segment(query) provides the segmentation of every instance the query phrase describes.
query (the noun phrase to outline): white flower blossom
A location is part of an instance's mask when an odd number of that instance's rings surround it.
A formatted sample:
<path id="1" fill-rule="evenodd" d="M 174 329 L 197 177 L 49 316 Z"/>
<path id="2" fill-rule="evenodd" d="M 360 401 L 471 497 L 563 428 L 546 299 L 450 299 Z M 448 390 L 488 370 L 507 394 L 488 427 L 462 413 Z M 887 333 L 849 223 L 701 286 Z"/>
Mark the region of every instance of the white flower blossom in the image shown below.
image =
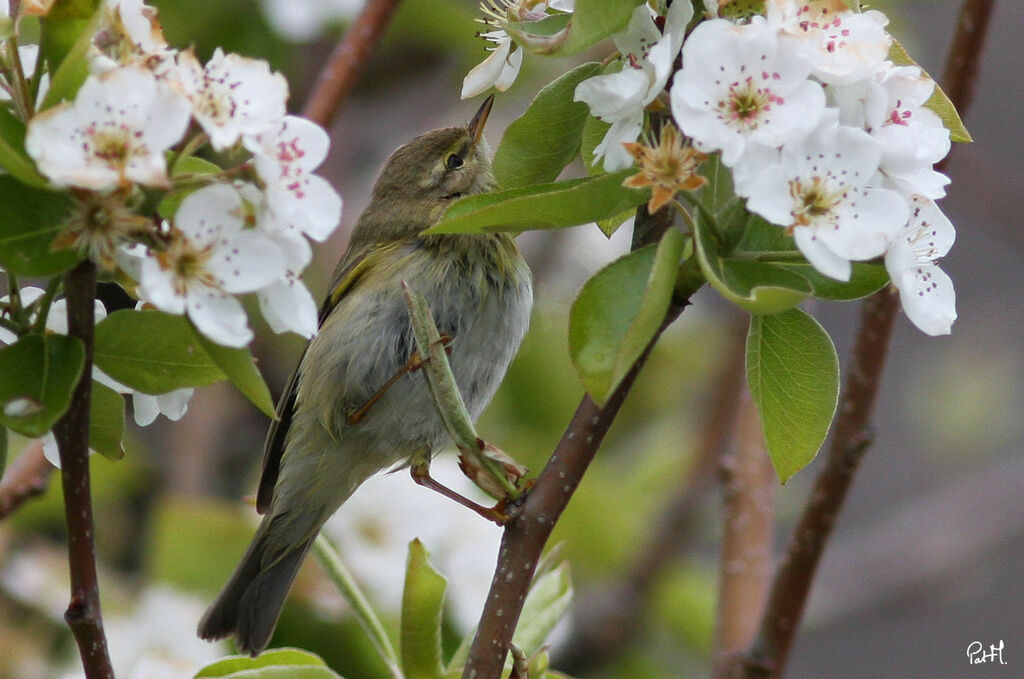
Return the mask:
<path id="1" fill-rule="evenodd" d="M 219 47 L 204 68 L 191 51 L 179 55 L 178 60 L 183 86 L 191 104 L 193 116 L 210 138 L 210 142 L 215 150 L 223 150 L 232 146 L 244 136 L 255 136 L 279 124 L 286 112 L 285 106 L 288 95 L 287 82 L 280 73 L 271 72 L 267 62 L 232 54 L 226 54 Z"/>
<path id="2" fill-rule="evenodd" d="M 613 171 L 629 167 L 634 160 L 621 144 L 635 142 L 643 128 L 644 110 L 663 90 L 672 71 L 673 63 L 683 43 L 683 32 L 693 13 L 692 5 L 687 2 L 675 2 L 670 6 L 666 15 L 664 33 L 658 29 L 651 11 L 645 3 L 634 9 L 627 30 L 612 37 L 619 52 L 623 55 L 622 68 L 619 72 L 595 76 L 580 83 L 574 93 L 574 100 L 587 103 L 593 116 L 611 125 L 603 140 L 594 150 L 594 158 L 604 158 L 604 169 Z"/>
<path id="3" fill-rule="evenodd" d="M 138 263 L 140 297 L 163 311 L 176 314 L 186 313 L 200 331 L 217 343 L 235 347 L 245 346 L 252 337 L 244 308 L 233 295 L 258 290 L 285 273 L 285 260 L 280 248 L 264 234 L 244 227 L 242 200 L 235 188 L 222 184 L 215 184 L 194 192 L 183 201 L 176 214 L 169 244 L 165 250 L 150 253 Z"/>
<path id="4" fill-rule="evenodd" d="M 910 220 L 893 241 L 884 259 L 893 285 L 899 290 L 901 302 L 908 317 L 918 328 L 930 335 L 949 334 L 956 318 L 955 293 L 951 279 L 935 262 L 949 251 L 955 239 L 955 228 L 933 201 L 915 194 L 912 199 Z"/>
<path id="5" fill-rule="evenodd" d="M 877 171 L 881 155 L 880 144 L 862 130 L 837 124 L 837 111 L 830 109 L 819 126 L 800 142 L 782 148 L 778 163 L 759 168 L 746 183 L 737 187 L 738 192 L 748 198 L 747 208 L 791 232 L 799 249 L 813 266 L 826 275 L 841 280 L 850 280 L 851 262 L 871 259 L 884 253 L 891 239 L 907 220 L 908 210 L 906 201 L 898 192 L 867 185 Z"/>
<path id="6" fill-rule="evenodd" d="M 289 40 L 299 42 L 308 42 L 324 34 L 328 28 L 354 19 L 365 4 L 365 0 L 289 0 L 285 2 L 278 0 L 261 0 L 261 5 L 273 29 Z"/>
<path id="7" fill-rule="evenodd" d="M 490 55 L 468 73 L 464 79 L 460 96 L 463 100 L 474 97 L 493 87 L 500 92 L 507 90 L 515 81 L 522 64 L 523 52 L 504 30 L 497 30 L 481 33 L 481 37 L 495 45 L 488 48 Z"/>
<path id="8" fill-rule="evenodd" d="M 825 97 L 821 85 L 808 79 L 811 66 L 800 53 L 779 40 L 777 31 L 756 16 L 750 24 L 738 25 L 721 18 L 703 22 L 694 29 L 683 47 L 683 68 L 676 74 L 671 93 L 673 115 L 683 132 L 691 136 L 697 148 L 705 152 L 720 150 L 726 166 L 736 166 L 745 152 L 753 148 L 765 147 L 772 149 L 797 141 L 819 122 L 825 105 Z"/>
<path id="9" fill-rule="evenodd" d="M 814 75 L 825 84 L 848 83 L 868 77 L 887 56 L 892 40 L 885 29 L 889 19 L 882 13 L 876 10 L 853 12 L 844 0 L 766 0 L 766 13 L 769 25 L 782 31 L 793 39 L 807 54 Z"/>
<path id="10" fill-rule="evenodd" d="M 151 72 L 137 67 L 123 67 L 86 79 L 73 102 L 58 105 L 29 120 L 25 143 L 28 154 L 35 160 L 40 172 L 58 186 L 72 186 L 102 191 L 135 182 L 152 186 L 168 186 L 164 152 L 183 137 L 189 122 L 188 103 L 170 86 L 157 80 Z"/>
<path id="11" fill-rule="evenodd" d="M 277 126 L 268 129 L 245 143 L 246 147 L 253 152 L 256 171 L 265 186 L 266 203 L 278 221 L 301 225 L 301 232 L 319 242 L 324 241 L 336 228 L 341 218 L 342 200 L 337 191 L 324 179 L 312 173 L 323 163 L 329 148 L 328 134 L 315 122 L 296 116 L 285 116 Z"/>
<path id="12" fill-rule="evenodd" d="M 157 16 L 157 10 L 139 0 L 106 0 L 88 54 L 90 71 L 96 75 L 122 66 L 133 65 L 148 69 L 159 77 L 171 75 L 176 68 L 174 60 L 177 52 L 166 43 Z"/>
<path id="13" fill-rule="evenodd" d="M 841 122 L 865 129 L 881 142 L 883 151 L 880 169 L 884 175 L 906 193 L 922 195 L 932 199 L 944 197 L 948 176 L 934 170 L 933 166 L 948 154 L 951 144 L 950 135 L 937 114 L 924 106 L 934 91 L 935 83 L 916 66 L 895 66 L 890 62 L 884 62 L 870 78 L 848 85 L 829 87 L 829 93 L 839 106 Z"/>

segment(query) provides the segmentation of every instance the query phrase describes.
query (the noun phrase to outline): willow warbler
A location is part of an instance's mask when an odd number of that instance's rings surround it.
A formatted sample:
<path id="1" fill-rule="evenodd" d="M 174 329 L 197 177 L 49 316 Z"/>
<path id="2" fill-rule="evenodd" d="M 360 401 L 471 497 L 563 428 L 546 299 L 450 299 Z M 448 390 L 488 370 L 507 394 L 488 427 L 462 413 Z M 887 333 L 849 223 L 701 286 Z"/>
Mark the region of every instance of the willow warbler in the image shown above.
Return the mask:
<path id="1" fill-rule="evenodd" d="M 475 419 L 493 396 L 527 329 L 532 302 L 532 277 L 512 238 L 508 234 L 422 235 L 457 197 L 489 191 L 494 185 L 488 146 L 481 134 L 493 100 L 489 98 L 467 125 L 426 132 L 396 150 L 386 162 L 372 190 L 371 201 L 356 224 L 347 250 L 339 262 L 321 312 L 319 333 L 312 339 L 280 400 L 264 446 L 264 464 L 257 497 L 257 510 L 265 515 L 243 559 L 199 624 L 198 634 L 206 640 L 234 636 L 240 649 L 255 656 L 267 646 L 298 570 L 321 527 L 362 482 L 377 471 L 431 455 L 451 442 L 431 399 L 422 371 L 405 371 L 416 349 L 401 281 L 425 296 L 440 332 L 450 337 L 450 365 L 470 415 Z M 403 377 L 382 390 L 396 374 Z"/>

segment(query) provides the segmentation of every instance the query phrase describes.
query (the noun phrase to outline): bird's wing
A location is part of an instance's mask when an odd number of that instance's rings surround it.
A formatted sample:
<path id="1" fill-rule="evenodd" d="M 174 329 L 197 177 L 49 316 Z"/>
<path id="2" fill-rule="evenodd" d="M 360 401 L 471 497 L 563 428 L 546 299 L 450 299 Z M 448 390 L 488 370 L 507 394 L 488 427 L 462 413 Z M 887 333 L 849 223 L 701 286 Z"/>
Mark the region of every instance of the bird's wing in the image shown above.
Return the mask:
<path id="1" fill-rule="evenodd" d="M 299 366 L 292 375 L 277 404 L 275 419 L 271 422 L 264 445 L 264 460 L 256 500 L 257 511 L 263 515 L 269 510 L 280 469 L 281 460 L 296 404 L 302 363 L 300 357 Z M 339 266 L 331 288 L 319 312 L 319 322 L 321 326 L 334 308 L 365 274 L 381 260 L 395 250 L 402 243 L 387 243 L 368 248 L 357 254 L 350 253 Z"/>

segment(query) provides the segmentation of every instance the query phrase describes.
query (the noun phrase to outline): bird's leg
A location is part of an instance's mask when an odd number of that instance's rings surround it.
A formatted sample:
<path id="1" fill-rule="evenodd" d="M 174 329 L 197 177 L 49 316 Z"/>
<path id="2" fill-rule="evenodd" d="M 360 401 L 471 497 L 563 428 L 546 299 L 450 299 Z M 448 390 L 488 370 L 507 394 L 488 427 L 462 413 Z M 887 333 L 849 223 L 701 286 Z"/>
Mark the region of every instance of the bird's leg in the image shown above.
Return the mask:
<path id="1" fill-rule="evenodd" d="M 349 425 L 354 425 L 359 423 L 377 401 L 403 376 L 421 369 L 424 363 L 430 360 L 421 357 L 418 350 L 415 350 L 409 360 L 379 389 L 370 398 L 366 403 L 357 410 L 347 415 L 346 420 Z M 440 341 L 445 348 L 445 352 L 450 355 L 452 338 L 449 334 L 441 334 Z"/>
<path id="2" fill-rule="evenodd" d="M 475 502 L 440 483 L 429 474 L 429 454 L 415 457 L 410 467 L 411 476 L 417 484 L 434 491 L 470 509 L 486 519 L 502 526 L 513 517 L 505 512 L 506 502 L 501 500 L 493 507 L 486 507 Z"/>

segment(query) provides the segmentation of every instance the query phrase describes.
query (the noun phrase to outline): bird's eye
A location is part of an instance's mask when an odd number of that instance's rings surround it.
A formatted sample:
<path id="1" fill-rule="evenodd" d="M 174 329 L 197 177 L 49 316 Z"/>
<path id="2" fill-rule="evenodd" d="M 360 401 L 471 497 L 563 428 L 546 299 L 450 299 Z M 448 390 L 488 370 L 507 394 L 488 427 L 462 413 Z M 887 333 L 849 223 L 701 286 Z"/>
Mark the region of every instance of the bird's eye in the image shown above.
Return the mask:
<path id="1" fill-rule="evenodd" d="M 462 156 L 456 153 L 452 153 L 447 156 L 445 161 L 445 165 L 448 170 L 454 170 L 462 167 L 464 163 Z"/>

